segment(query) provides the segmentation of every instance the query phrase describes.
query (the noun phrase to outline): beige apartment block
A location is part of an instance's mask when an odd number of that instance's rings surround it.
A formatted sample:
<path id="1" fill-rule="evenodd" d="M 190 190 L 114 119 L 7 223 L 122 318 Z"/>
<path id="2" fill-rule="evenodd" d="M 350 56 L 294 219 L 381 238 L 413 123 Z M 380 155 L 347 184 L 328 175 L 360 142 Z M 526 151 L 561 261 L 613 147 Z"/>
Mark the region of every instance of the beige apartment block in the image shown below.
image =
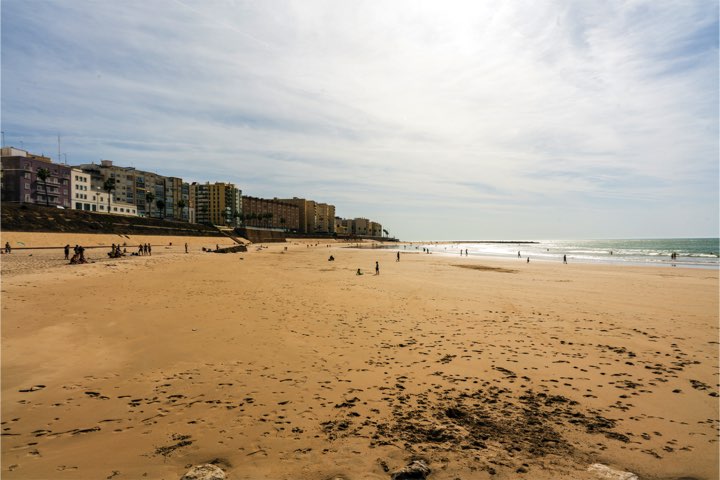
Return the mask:
<path id="1" fill-rule="evenodd" d="M 102 188 L 103 183 L 109 178 L 115 178 L 115 189 L 112 193 L 117 201 L 134 204 L 139 215 L 187 221 L 188 215 L 185 209 L 180 209 L 179 203 L 181 199 L 188 203 L 188 186 L 180 178 L 163 176 L 156 173 L 138 170 L 133 167 L 123 167 L 114 165 L 112 160 L 101 160 L 99 164 L 82 164 L 75 167 L 90 175 L 92 189 Z M 152 195 L 152 201 L 150 201 L 148 194 Z"/>
<path id="2" fill-rule="evenodd" d="M 319 203 L 313 200 L 309 200 L 302 198 L 295 197 L 291 199 L 280 199 L 280 201 L 292 204 L 298 206 L 299 218 L 299 232 L 307 234 L 319 233 L 320 234 L 335 234 L 335 206 L 324 203 Z"/>
<path id="3" fill-rule="evenodd" d="M 273 199 L 266 199 L 248 196 L 242 196 L 242 205 L 243 225 L 254 227 L 276 228 L 293 231 L 301 231 L 301 225 L 300 208 L 297 203 L 275 198 Z"/>

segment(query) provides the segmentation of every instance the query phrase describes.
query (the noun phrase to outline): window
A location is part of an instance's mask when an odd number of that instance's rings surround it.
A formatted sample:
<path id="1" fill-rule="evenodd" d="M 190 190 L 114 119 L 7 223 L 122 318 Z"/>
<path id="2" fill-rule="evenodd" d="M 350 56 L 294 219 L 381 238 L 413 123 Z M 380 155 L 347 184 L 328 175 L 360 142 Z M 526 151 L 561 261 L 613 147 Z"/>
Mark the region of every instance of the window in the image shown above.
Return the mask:
<path id="1" fill-rule="evenodd" d="M 25 189 L 29 189 L 30 188 L 30 184 L 29 183 L 25 183 Z"/>
<path id="2" fill-rule="evenodd" d="M 92 211 L 96 211 L 96 206 L 94 205 L 92 205 Z"/>
<path id="3" fill-rule="evenodd" d="M 83 209 L 82 204 L 83 203 L 77 202 L 76 203 L 75 209 L 80 210 L 82 210 Z"/>
<path id="4" fill-rule="evenodd" d="M 31 179 L 31 173 L 27 172 L 24 173 L 24 178 L 29 179 Z"/>
<path id="5" fill-rule="evenodd" d="M 90 209 L 90 205 L 88 204 L 84 204 L 84 210 L 89 211 Z"/>

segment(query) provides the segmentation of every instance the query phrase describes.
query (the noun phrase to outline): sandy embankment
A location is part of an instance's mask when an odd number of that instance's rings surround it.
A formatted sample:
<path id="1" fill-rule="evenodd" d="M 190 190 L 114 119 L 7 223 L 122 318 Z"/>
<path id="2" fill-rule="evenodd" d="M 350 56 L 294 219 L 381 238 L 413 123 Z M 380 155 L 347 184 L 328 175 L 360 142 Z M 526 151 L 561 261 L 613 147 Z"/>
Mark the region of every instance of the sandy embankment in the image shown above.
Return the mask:
<path id="1" fill-rule="evenodd" d="M 564 265 L 406 254 L 396 263 L 393 252 L 345 249 L 339 244 L 312 246 L 297 242 L 231 255 L 205 254 L 198 249 L 215 245 L 194 236 L 193 253 L 184 255 L 180 239 L 151 257 L 132 257 L 77 266 L 46 263 L 50 250 L 2 257 L 2 478 L 179 478 L 189 465 L 215 460 L 235 479 L 279 478 L 322 479 L 332 477 L 385 479 L 412 456 L 425 457 L 433 470 L 432 479 L 477 478 L 595 478 L 584 470 L 595 460 L 638 473 L 644 478 L 718 478 L 718 271 L 702 270 Z M 380 260 L 381 276 L 372 275 L 375 259 Z"/>

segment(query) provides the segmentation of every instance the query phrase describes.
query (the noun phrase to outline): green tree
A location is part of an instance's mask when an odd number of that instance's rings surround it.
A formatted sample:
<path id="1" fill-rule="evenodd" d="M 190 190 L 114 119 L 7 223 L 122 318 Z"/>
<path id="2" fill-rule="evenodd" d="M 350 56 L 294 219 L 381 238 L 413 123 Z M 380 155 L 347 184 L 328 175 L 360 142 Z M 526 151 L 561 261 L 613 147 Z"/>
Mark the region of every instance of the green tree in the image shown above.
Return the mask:
<path id="1" fill-rule="evenodd" d="M 151 218 L 152 206 L 153 202 L 155 198 L 154 192 L 148 191 L 145 197 L 147 206 L 148 204 L 149 206 L 147 209 L 147 216 Z"/>
<path id="2" fill-rule="evenodd" d="M 103 190 L 107 192 L 108 194 L 108 213 L 112 212 L 111 211 L 111 201 L 112 193 L 116 188 L 115 182 L 115 178 L 111 177 L 109 177 L 104 181 L 103 186 Z"/>
<path id="3" fill-rule="evenodd" d="M 164 211 L 166 204 L 164 200 L 163 199 L 159 199 L 156 201 L 156 205 L 160 213 L 162 219 L 163 218 L 164 220 L 165 215 L 165 211 Z"/>
<path id="4" fill-rule="evenodd" d="M 177 205 L 180 210 L 181 215 L 181 219 L 183 219 L 184 209 L 186 206 L 186 202 L 182 199 L 180 199 L 177 203 Z"/>
<path id="5" fill-rule="evenodd" d="M 45 168 L 40 168 L 37 172 L 37 178 L 43 183 L 45 194 L 46 206 L 49 206 L 49 199 L 47 185 L 47 180 L 50 176 L 50 171 Z"/>

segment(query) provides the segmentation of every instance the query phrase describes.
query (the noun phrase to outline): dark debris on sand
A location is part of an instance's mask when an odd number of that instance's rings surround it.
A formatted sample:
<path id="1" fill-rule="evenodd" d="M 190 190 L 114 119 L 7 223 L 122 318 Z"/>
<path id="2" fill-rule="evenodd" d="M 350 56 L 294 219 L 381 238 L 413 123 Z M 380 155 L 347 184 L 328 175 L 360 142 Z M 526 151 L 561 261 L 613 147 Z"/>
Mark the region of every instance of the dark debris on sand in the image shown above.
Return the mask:
<path id="1" fill-rule="evenodd" d="M 572 432 L 599 434 L 613 440 L 628 442 L 628 437 L 614 430 L 616 423 L 594 411 L 582 411 L 577 402 L 560 395 L 550 395 L 529 390 L 519 393 L 492 385 L 469 394 L 453 390 L 389 397 L 393 413 L 391 418 L 371 419 L 360 425 L 355 425 L 349 420 L 336 420 L 322 423 L 322 427 L 330 441 L 347 436 L 368 435 L 372 446 L 401 444 L 410 454 L 437 454 L 441 457 L 452 452 L 473 457 L 492 457 L 497 465 L 509 466 L 517 463 L 512 458 L 538 458 L 550 455 L 557 457 L 578 457 L 583 455 L 565 435 Z M 487 465 L 488 471 L 495 469 Z"/>

